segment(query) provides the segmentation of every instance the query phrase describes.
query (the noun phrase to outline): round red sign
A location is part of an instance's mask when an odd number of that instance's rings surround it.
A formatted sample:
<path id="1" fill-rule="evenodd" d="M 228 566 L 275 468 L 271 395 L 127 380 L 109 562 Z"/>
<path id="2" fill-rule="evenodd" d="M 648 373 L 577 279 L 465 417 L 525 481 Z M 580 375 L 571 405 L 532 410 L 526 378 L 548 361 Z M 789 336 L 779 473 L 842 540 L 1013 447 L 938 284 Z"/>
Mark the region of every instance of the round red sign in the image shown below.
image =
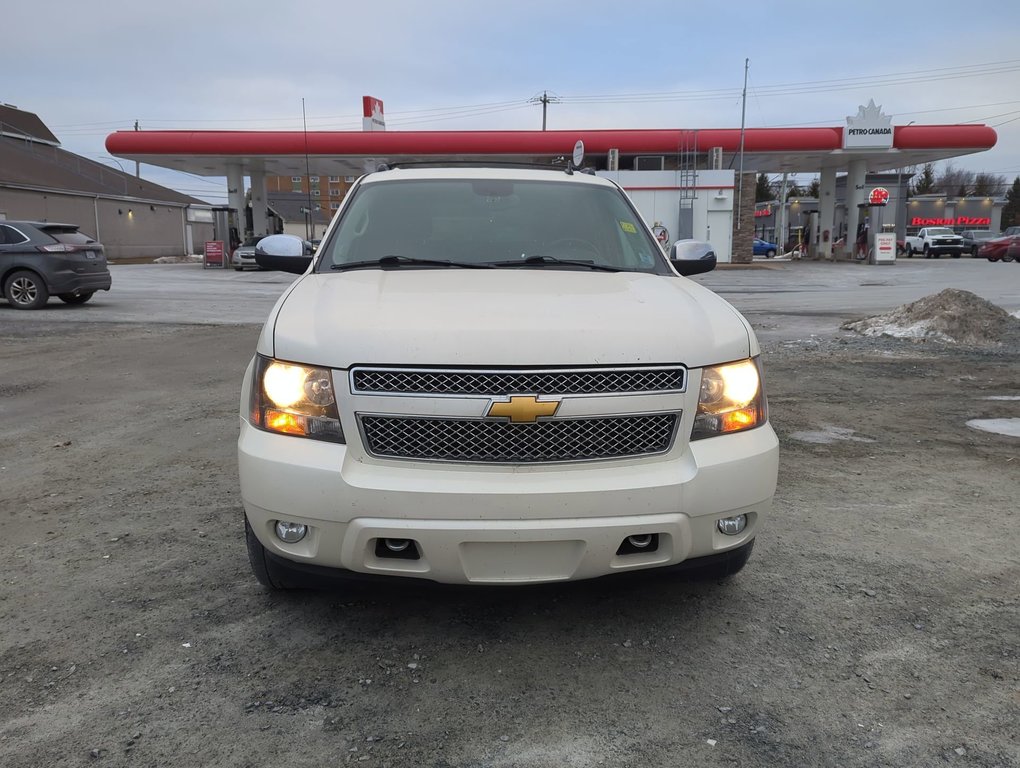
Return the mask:
<path id="1" fill-rule="evenodd" d="M 869 197 L 869 203 L 876 205 L 883 205 L 888 202 L 890 195 L 889 191 L 886 188 L 878 187 L 871 190 Z"/>

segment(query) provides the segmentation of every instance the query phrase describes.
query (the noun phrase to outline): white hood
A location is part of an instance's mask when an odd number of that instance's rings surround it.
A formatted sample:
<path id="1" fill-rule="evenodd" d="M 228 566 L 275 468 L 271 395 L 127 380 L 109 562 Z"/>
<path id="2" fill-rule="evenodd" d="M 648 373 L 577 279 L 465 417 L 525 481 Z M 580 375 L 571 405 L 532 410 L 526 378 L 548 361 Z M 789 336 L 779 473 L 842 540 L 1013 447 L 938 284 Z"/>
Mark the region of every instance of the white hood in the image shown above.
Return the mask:
<path id="1" fill-rule="evenodd" d="M 417 366 L 567 366 L 682 363 L 692 368 L 739 359 L 757 352 L 744 322 L 728 302 L 688 279 L 637 273 L 616 273 L 547 269 L 403 269 L 304 275 L 280 301 L 263 332 L 258 351 L 284 360 L 341 369 L 360 363 Z"/>

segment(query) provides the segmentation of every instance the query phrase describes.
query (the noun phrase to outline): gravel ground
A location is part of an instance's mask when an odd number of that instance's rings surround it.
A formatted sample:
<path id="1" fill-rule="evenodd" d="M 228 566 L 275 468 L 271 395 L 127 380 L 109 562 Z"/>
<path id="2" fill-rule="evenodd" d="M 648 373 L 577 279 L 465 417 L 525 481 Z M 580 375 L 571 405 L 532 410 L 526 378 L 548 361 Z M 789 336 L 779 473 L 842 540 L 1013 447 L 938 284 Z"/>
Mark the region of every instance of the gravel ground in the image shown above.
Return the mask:
<path id="1" fill-rule="evenodd" d="M 239 380 L 258 334 L 256 326 L 155 326 L 42 323 L 0 325 L 0 520 L 0 622 L 0 765 L 9 768 L 48 766 L 683 766 L 1018 766 L 1020 709 L 1018 508 L 1020 441 L 966 427 L 971 418 L 1020 418 L 1020 400 L 986 398 L 1018 396 L 1019 343 L 989 349 L 846 337 L 768 344 L 765 357 L 772 419 L 783 445 L 776 508 L 745 571 L 727 582 L 692 583 L 659 575 L 507 590 L 358 586 L 332 593 L 265 594 L 250 575 L 244 546 L 234 458 Z"/>

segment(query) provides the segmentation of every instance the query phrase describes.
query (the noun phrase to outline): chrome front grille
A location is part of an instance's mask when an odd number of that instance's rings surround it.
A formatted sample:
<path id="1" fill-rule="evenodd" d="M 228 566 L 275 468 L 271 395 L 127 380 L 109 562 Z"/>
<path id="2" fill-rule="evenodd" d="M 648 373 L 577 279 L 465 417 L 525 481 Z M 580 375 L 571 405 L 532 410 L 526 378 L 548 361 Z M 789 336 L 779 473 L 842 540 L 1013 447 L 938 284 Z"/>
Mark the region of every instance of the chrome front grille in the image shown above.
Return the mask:
<path id="1" fill-rule="evenodd" d="M 533 423 L 517 424 L 507 421 L 362 415 L 360 421 L 365 448 L 372 456 L 429 461 L 518 464 L 599 460 L 664 454 L 672 446 L 678 422 L 678 413 L 658 413 L 654 414 L 542 420 Z"/>
<path id="2" fill-rule="evenodd" d="M 686 384 L 686 369 L 681 366 L 662 367 L 522 370 L 486 370 L 354 368 L 351 372 L 351 391 L 356 394 L 454 395 L 504 396 L 512 394 L 551 395 L 590 395 L 683 392 Z"/>

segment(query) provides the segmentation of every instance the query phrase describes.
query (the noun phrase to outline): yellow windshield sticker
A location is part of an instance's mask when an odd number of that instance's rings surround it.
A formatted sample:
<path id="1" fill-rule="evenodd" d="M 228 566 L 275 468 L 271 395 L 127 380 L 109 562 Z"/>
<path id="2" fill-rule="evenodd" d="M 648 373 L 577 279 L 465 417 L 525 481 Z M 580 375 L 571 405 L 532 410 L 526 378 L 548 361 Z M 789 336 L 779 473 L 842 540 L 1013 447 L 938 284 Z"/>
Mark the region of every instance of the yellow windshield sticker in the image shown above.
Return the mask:
<path id="1" fill-rule="evenodd" d="M 637 229 L 632 223 L 624 221 L 619 222 L 622 229 L 626 232 L 632 234 L 637 234 Z"/>

